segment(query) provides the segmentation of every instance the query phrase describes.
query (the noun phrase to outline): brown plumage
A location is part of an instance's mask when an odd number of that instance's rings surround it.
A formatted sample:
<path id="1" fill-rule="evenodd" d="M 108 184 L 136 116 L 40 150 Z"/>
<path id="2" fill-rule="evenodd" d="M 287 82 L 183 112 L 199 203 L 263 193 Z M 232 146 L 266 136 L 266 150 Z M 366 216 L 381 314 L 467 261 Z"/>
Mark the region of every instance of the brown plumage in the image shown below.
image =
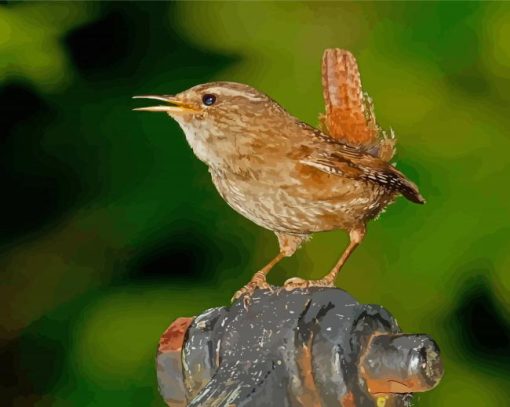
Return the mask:
<path id="1" fill-rule="evenodd" d="M 214 82 L 196 86 L 174 96 L 140 96 L 144 98 L 161 100 L 169 104 L 137 109 L 141 110 L 166 112 L 179 123 L 196 156 L 208 166 L 213 182 L 223 199 L 235 210 L 255 223 L 276 233 L 280 246 L 280 253 L 267 265 L 255 274 L 250 282 L 234 296 L 251 295 L 255 288 L 267 288 L 266 275 L 273 266 L 284 257 L 292 255 L 313 232 L 341 229 L 349 232 L 351 243 L 331 272 L 321 280 L 310 281 L 294 278 L 285 283 L 287 289 L 313 285 L 332 286 L 339 270 L 364 236 L 366 223 L 375 217 L 400 194 L 417 203 L 425 202 L 416 186 L 384 159 L 377 156 L 380 132 L 355 130 L 364 135 L 346 142 L 349 130 L 362 129 L 360 125 L 341 127 L 341 137 L 335 138 L 295 118 L 269 97 L 247 85 L 229 82 Z M 329 130 L 331 121 L 326 120 L 325 125 Z M 372 119 L 367 115 L 370 129 Z M 345 120 L 345 112 L 339 112 Z"/>
<path id="2" fill-rule="evenodd" d="M 340 49 L 326 49 L 323 55 L 322 68 L 322 76 L 323 94 L 326 112 L 320 118 L 322 128 L 328 135 L 349 145 L 360 147 L 385 161 L 389 161 L 395 155 L 395 139 L 392 131 L 389 135 L 378 126 L 371 98 L 363 91 L 357 63 L 353 55 L 349 51 Z"/>

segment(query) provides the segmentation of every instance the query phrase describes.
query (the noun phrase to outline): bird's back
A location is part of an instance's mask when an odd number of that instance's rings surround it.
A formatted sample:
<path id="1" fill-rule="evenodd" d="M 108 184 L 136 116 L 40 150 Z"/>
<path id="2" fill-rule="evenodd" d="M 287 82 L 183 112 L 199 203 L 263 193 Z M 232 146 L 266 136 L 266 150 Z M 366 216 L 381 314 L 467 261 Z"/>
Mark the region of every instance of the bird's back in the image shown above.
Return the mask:
<path id="1" fill-rule="evenodd" d="M 236 160 L 237 167 L 211 169 L 212 179 L 219 192 L 231 207 L 255 223 L 270 230 L 301 234 L 336 229 L 349 229 L 377 216 L 401 192 L 413 198 L 417 190 L 403 175 L 386 162 L 333 139 L 312 127 L 296 120 L 294 124 L 289 123 L 279 136 L 288 142 L 275 143 L 278 147 L 267 151 L 263 145 L 255 145 L 251 155 L 246 155 L 240 160 Z"/>

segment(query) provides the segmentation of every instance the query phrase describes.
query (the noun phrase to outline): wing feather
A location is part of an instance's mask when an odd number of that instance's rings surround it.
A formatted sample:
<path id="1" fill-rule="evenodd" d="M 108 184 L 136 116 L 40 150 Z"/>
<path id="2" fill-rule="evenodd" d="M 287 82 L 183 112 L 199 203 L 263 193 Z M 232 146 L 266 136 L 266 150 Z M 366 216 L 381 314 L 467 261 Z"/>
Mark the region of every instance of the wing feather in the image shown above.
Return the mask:
<path id="1" fill-rule="evenodd" d="M 383 160 L 375 158 L 371 155 L 358 152 L 351 148 L 346 148 L 339 152 L 331 153 L 315 153 L 300 160 L 302 164 L 313 167 L 326 173 L 354 179 L 361 179 L 365 181 L 380 185 L 392 191 L 397 191 L 412 202 L 423 204 L 425 200 L 420 193 L 416 185 L 405 177 L 405 175 Z"/>

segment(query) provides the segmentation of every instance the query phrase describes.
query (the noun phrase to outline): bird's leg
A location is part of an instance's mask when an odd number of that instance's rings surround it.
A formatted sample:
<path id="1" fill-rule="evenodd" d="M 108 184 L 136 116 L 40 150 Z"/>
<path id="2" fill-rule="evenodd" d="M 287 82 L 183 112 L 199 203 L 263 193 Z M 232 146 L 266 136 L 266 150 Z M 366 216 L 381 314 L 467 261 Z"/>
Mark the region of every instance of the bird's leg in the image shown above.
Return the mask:
<path id="1" fill-rule="evenodd" d="M 285 257 L 292 256 L 302 243 L 307 237 L 306 235 L 288 235 L 280 233 L 276 233 L 279 242 L 280 250 L 279 254 L 260 270 L 255 273 L 249 283 L 236 292 L 232 298 L 232 302 L 243 296 L 246 305 L 256 288 L 265 289 L 271 289 L 271 286 L 266 282 L 266 277 L 270 270 L 280 261 Z"/>
<path id="2" fill-rule="evenodd" d="M 270 285 L 266 282 L 266 276 L 273 267 L 280 261 L 285 257 L 285 253 L 281 252 L 275 257 L 269 263 L 260 270 L 256 272 L 248 283 L 234 294 L 232 301 L 236 300 L 242 296 L 249 298 L 253 294 L 254 290 L 258 288 L 263 289 L 271 289 Z"/>
<path id="3" fill-rule="evenodd" d="M 350 242 L 348 246 L 345 250 L 340 258 L 331 271 L 326 276 L 319 280 L 314 280 L 310 281 L 312 286 L 334 286 L 335 281 L 337 276 L 339 272 L 350 256 L 359 245 L 363 239 L 365 234 L 365 228 L 352 229 L 349 234 Z"/>
<path id="4" fill-rule="evenodd" d="M 297 288 L 318 287 L 335 287 L 335 280 L 339 272 L 350 256 L 363 239 L 365 234 L 365 228 L 363 227 L 353 229 L 349 232 L 350 242 L 349 244 L 336 264 L 328 274 L 321 279 L 317 280 L 305 280 L 297 277 L 289 279 L 284 283 L 285 289 L 290 291 Z"/>

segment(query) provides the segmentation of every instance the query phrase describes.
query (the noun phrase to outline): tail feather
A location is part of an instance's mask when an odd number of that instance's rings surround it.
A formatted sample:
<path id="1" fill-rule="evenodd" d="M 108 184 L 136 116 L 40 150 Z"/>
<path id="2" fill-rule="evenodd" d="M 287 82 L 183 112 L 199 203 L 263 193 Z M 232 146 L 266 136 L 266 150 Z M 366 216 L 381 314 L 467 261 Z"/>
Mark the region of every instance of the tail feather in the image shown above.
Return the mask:
<path id="1" fill-rule="evenodd" d="M 370 98 L 363 93 L 359 70 L 355 57 L 347 50 L 333 48 L 324 50 L 322 65 L 322 74 L 323 94 L 326 111 L 321 120 L 327 133 L 334 138 L 354 146 L 371 146 L 375 144 L 378 138 L 378 129 Z"/>

